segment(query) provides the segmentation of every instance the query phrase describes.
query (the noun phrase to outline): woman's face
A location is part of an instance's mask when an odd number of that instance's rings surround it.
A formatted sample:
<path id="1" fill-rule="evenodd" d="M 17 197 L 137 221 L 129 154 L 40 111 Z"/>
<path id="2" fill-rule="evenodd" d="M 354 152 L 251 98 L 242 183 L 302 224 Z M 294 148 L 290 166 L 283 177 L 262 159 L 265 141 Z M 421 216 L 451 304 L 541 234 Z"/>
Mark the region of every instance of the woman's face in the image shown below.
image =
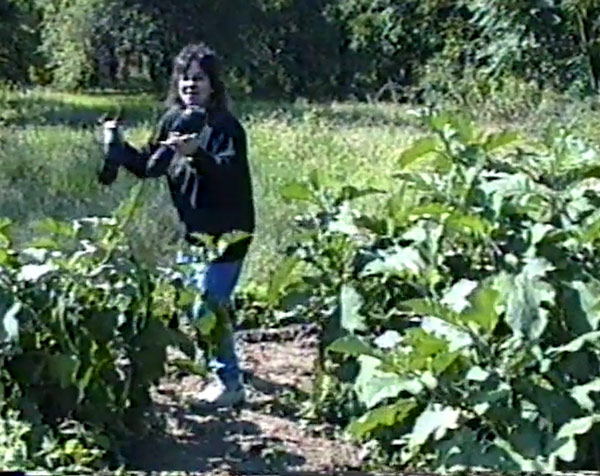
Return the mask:
<path id="1" fill-rule="evenodd" d="M 210 96 L 212 92 L 212 86 L 209 78 L 202 69 L 197 60 L 192 60 L 187 70 L 180 77 L 178 83 L 178 89 L 180 98 L 185 106 L 198 106 L 205 107 L 209 104 Z"/>

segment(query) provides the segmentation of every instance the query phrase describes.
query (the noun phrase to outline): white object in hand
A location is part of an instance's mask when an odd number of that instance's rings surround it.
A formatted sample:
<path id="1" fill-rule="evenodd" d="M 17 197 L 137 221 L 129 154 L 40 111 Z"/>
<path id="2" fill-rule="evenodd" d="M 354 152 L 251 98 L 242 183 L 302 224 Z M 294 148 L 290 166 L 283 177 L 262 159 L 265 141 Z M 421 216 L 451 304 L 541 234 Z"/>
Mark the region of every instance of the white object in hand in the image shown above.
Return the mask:
<path id="1" fill-rule="evenodd" d="M 113 143 L 122 141 L 122 135 L 121 130 L 119 126 L 118 121 L 114 120 L 109 120 L 104 122 L 103 127 L 103 143 L 107 146 Z"/>

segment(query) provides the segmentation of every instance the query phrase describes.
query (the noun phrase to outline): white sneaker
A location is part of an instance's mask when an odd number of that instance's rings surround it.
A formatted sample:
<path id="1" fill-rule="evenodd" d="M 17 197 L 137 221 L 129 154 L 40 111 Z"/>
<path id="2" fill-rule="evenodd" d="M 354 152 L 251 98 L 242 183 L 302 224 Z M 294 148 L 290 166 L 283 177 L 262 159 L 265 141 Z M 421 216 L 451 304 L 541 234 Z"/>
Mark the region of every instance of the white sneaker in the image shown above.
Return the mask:
<path id="1" fill-rule="evenodd" d="M 217 380 L 208 385 L 198 394 L 197 394 L 194 402 L 195 406 L 199 406 L 203 408 L 209 408 L 213 409 L 220 408 L 229 408 L 241 406 L 245 400 L 245 388 L 240 384 L 238 388 L 232 389 L 228 389 L 221 381 Z"/>

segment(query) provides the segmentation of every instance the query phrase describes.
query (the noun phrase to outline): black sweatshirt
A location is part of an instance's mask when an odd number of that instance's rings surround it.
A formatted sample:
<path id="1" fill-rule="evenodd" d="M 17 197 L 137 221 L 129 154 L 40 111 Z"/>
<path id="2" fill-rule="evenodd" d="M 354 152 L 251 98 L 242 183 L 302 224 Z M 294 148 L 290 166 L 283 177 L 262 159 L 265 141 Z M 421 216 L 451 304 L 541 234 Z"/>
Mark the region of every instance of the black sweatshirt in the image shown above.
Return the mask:
<path id="1" fill-rule="evenodd" d="M 228 232 L 239 231 L 253 233 L 255 226 L 255 217 L 252 188 L 247 153 L 247 144 L 245 131 L 237 119 L 227 110 L 214 111 L 209 110 L 206 123 L 200 132 L 201 147 L 192 158 L 178 156 L 169 148 L 158 143 L 166 139 L 182 112 L 179 108 L 173 107 L 162 116 L 151 139 L 140 151 L 125 143 L 117 162 L 140 178 L 158 177 L 166 175 L 172 199 L 180 218 L 186 227 L 186 238 L 193 243 L 190 233 L 203 233 L 218 237 Z M 248 246 L 243 246 L 242 255 Z"/>

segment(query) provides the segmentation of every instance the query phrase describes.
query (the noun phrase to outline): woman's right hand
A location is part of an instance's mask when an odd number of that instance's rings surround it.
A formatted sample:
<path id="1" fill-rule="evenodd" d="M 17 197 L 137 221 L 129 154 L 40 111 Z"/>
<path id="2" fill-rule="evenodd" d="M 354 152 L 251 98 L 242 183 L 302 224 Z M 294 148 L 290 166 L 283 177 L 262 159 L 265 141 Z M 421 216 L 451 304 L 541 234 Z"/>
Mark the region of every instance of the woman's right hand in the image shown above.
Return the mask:
<path id="1" fill-rule="evenodd" d="M 122 132 L 120 126 L 119 120 L 107 120 L 102 123 L 103 135 L 103 143 L 106 150 L 109 145 L 122 142 Z"/>
<path id="2" fill-rule="evenodd" d="M 176 151 L 179 155 L 186 156 L 191 156 L 195 154 L 200 145 L 199 135 L 195 133 L 191 134 L 181 134 L 173 131 L 165 141 L 161 141 L 162 145 L 169 147 Z"/>

